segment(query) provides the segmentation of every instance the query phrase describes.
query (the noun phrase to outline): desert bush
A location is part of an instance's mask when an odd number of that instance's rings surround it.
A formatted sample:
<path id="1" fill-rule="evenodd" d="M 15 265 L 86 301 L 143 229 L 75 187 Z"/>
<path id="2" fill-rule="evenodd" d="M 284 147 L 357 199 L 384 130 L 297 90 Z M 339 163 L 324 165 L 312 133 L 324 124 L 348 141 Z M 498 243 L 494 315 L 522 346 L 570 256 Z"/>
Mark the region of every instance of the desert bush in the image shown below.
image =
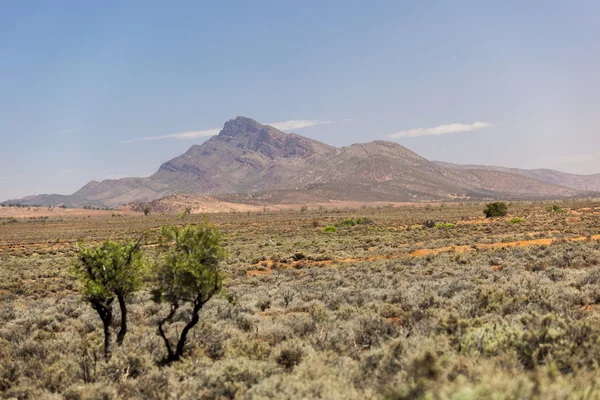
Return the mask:
<path id="1" fill-rule="evenodd" d="M 322 231 L 325 233 L 333 233 L 337 232 L 337 228 L 336 226 L 328 225 L 330 226 L 325 226 Z"/>
<path id="2" fill-rule="evenodd" d="M 512 225 L 524 223 L 526 220 L 523 218 L 519 217 L 515 217 L 508 221 L 510 225 Z"/>
<path id="3" fill-rule="evenodd" d="M 113 317 L 112 304 L 116 296 L 120 307 L 121 315 L 120 330 L 117 336 L 116 344 L 121 345 L 127 332 L 127 314 L 126 299 L 142 286 L 142 262 L 140 248 L 142 238 L 136 242 L 122 244 L 110 241 L 105 242 L 99 246 L 87 248 L 80 242 L 77 261 L 73 268 L 74 275 L 83 283 L 82 292 L 84 299 L 89 302 L 102 320 L 104 335 L 104 351 L 106 359 L 111 357 L 111 325 Z"/>
<path id="4" fill-rule="evenodd" d="M 508 212 L 508 207 L 506 203 L 502 202 L 493 202 L 495 203 L 490 203 L 486 205 L 486 207 L 483 212 L 486 217 L 486 218 L 501 217 L 506 216 Z"/>
<path id="5" fill-rule="evenodd" d="M 452 223 L 445 223 L 439 222 L 434 225 L 435 230 L 436 229 L 450 229 L 454 227 L 455 225 Z"/>
<path id="6" fill-rule="evenodd" d="M 302 361 L 304 354 L 301 343 L 297 341 L 291 340 L 293 341 L 284 342 L 276 351 L 275 361 L 281 366 L 287 370 L 291 370 Z"/>
<path id="7" fill-rule="evenodd" d="M 166 302 L 170 308 L 169 314 L 158 322 L 158 330 L 167 350 L 166 363 L 180 360 L 183 355 L 188 333 L 199 322 L 199 314 L 204 306 L 221 288 L 222 277 L 219 268 L 219 262 L 225 257 L 225 252 L 221 245 L 221 234 L 205 220 L 202 225 L 181 228 L 173 226 L 162 228 L 160 248 L 161 254 L 159 261 L 154 265 L 152 273 L 153 299 L 157 302 Z M 174 348 L 164 329 L 165 323 L 171 323 L 180 307 L 187 303 L 191 308 L 191 316 L 182 330 L 180 335 Z"/>
<path id="8" fill-rule="evenodd" d="M 364 217 L 359 217 L 357 218 L 347 218 L 343 220 L 336 225 L 339 227 L 350 227 L 363 224 L 371 224 L 373 223 L 371 219 Z"/>
<path id="9" fill-rule="evenodd" d="M 546 207 L 546 211 L 550 212 L 551 213 L 562 213 L 566 211 L 564 208 L 557 204 L 553 204 Z"/>

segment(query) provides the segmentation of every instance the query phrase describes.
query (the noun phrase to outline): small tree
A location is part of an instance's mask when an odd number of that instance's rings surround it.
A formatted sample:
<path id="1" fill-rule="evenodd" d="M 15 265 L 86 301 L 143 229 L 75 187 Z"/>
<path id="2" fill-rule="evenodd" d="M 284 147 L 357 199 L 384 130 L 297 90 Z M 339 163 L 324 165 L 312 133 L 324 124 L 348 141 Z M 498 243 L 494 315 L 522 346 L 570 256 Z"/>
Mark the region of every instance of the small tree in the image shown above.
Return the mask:
<path id="1" fill-rule="evenodd" d="M 78 259 L 74 266 L 73 271 L 76 277 L 83 283 L 82 292 L 84 299 L 89 302 L 94 310 L 96 310 L 103 324 L 104 338 L 104 352 L 105 358 L 109 359 L 111 355 L 111 333 L 110 328 L 113 317 L 112 305 L 115 297 L 117 297 L 121 313 L 120 329 L 116 341 L 117 345 L 121 345 L 127 332 L 127 317 L 126 298 L 139 289 L 142 283 L 141 272 L 143 264 L 140 248 L 142 238 L 136 242 L 121 244 L 107 240 L 99 246 L 86 248 L 79 242 Z"/>
<path id="2" fill-rule="evenodd" d="M 166 363 L 180 360 L 183 355 L 188 333 L 199 322 L 199 314 L 204 305 L 220 290 L 222 279 L 219 270 L 219 261 L 224 258 L 225 252 L 220 243 L 222 235 L 211 225 L 206 221 L 198 226 L 189 226 L 181 228 L 173 226 L 162 228 L 162 236 L 159 249 L 163 252 L 161 259 L 153 266 L 153 297 L 155 301 L 168 303 L 170 307 L 169 314 L 158 322 L 158 333 L 163 340 L 167 351 Z M 165 331 L 165 324 L 172 322 L 178 310 L 187 303 L 191 308 L 191 315 L 174 346 Z"/>
<path id="3" fill-rule="evenodd" d="M 486 218 L 501 217 L 506 216 L 508 212 L 508 207 L 506 203 L 502 202 L 493 202 L 495 203 L 490 203 L 486 205 L 486 207 L 483 211 L 486 217 Z"/>
<path id="4" fill-rule="evenodd" d="M 149 216 L 152 210 L 151 206 L 149 205 L 145 205 L 143 209 L 143 212 L 145 216 Z"/>

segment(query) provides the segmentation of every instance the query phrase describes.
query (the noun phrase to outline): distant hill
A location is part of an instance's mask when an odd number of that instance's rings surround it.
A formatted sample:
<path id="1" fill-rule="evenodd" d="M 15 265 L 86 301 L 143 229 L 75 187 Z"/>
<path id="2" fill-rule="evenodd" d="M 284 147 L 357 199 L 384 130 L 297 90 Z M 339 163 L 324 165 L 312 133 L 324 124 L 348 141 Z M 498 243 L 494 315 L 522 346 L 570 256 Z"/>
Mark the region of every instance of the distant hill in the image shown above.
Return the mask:
<path id="1" fill-rule="evenodd" d="M 509 173 L 524 176 L 555 185 L 567 187 L 578 191 L 593 192 L 600 192 L 600 174 L 586 175 L 579 175 L 566 173 L 548 169 L 535 169 L 531 170 L 514 168 L 492 166 L 474 165 L 461 165 L 444 162 L 435 162 L 439 165 L 446 168 L 472 171 L 477 170 L 495 171 Z"/>
<path id="2" fill-rule="evenodd" d="M 34 205 L 50 205 L 115 207 L 127 203 L 152 201 L 172 194 L 227 195 L 229 199 L 292 202 L 320 201 L 326 199 L 364 201 L 403 201 L 468 199 L 536 199 L 570 197 L 600 190 L 600 175 L 582 176 L 547 170 L 529 171 L 495 167 L 465 166 L 429 161 L 395 142 L 377 141 L 338 148 L 292 133 L 288 134 L 245 117 L 238 117 L 226 122 L 220 133 L 200 145 L 194 145 L 185 153 L 165 163 L 151 177 L 92 181 L 70 196 L 54 195 L 31 196 L 6 202 Z"/>

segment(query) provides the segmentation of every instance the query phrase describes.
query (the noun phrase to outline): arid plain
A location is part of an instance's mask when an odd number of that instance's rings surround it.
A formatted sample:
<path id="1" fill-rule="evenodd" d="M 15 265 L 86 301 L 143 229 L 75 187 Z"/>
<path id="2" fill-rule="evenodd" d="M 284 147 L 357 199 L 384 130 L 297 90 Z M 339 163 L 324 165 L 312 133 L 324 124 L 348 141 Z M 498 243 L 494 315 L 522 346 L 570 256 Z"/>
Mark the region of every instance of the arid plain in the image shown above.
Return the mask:
<path id="1" fill-rule="evenodd" d="M 47 212 L 21 209 L 22 215 L 4 216 L 0 221 L 0 390 L 8 398 L 38 399 L 157 398 L 366 398 L 526 398 L 538 396 L 545 398 L 599 398 L 597 371 L 600 361 L 600 316 L 597 308 L 600 303 L 600 202 L 570 200 L 550 209 L 550 203 L 511 203 L 508 217 L 484 219 L 483 203 L 432 204 L 416 206 L 375 204 L 352 208 L 327 208 L 322 205 L 289 207 L 285 210 L 186 215 L 87 210 Z M 161 367 L 164 351 L 155 322 L 169 310 L 154 303 L 146 291 L 130 299 L 130 333 L 108 362 L 101 357 L 101 325 L 94 310 L 80 298 L 77 281 L 70 274 L 79 240 L 90 246 L 108 238 L 118 241 L 136 239 L 146 232 L 144 248 L 151 255 L 161 226 L 197 224 L 207 217 L 223 233 L 228 256 L 223 263 L 225 275 L 223 294 L 212 299 L 200 314 L 201 321 L 192 331 L 183 362 Z M 426 220 L 435 222 L 432 228 L 424 227 Z M 169 334 L 176 334 L 180 327 L 177 323 Z"/>

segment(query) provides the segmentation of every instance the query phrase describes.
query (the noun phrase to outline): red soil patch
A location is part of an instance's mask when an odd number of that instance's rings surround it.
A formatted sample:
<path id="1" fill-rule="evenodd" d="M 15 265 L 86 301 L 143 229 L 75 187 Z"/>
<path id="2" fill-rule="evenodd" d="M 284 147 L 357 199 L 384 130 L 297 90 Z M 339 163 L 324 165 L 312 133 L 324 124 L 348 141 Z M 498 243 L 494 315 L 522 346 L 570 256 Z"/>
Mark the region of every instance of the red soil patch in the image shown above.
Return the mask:
<path id="1" fill-rule="evenodd" d="M 290 262 L 286 264 L 279 263 L 279 268 L 294 268 L 303 265 L 318 266 L 322 266 L 334 264 L 350 263 L 364 261 L 389 260 L 407 257 L 422 257 L 430 255 L 435 255 L 446 252 L 454 252 L 458 253 L 474 251 L 473 246 L 449 246 L 445 247 L 430 249 L 418 249 L 407 255 L 403 254 L 390 255 L 359 258 L 350 258 L 334 260 L 316 261 L 305 260 Z M 550 239 L 542 239 L 526 240 L 502 243 L 482 244 L 475 245 L 477 250 L 493 250 L 501 248 L 516 247 L 527 247 L 534 246 L 551 245 L 556 241 L 560 241 L 560 239 Z M 267 263 L 267 268 L 263 270 L 253 270 L 247 271 L 247 276 L 255 276 L 268 275 L 273 272 L 273 261 L 261 261 L 261 263 Z M 588 240 L 600 240 L 600 235 L 594 235 L 594 236 L 563 239 L 568 242 L 576 242 Z M 494 266 L 494 270 L 501 270 L 501 266 Z"/>

